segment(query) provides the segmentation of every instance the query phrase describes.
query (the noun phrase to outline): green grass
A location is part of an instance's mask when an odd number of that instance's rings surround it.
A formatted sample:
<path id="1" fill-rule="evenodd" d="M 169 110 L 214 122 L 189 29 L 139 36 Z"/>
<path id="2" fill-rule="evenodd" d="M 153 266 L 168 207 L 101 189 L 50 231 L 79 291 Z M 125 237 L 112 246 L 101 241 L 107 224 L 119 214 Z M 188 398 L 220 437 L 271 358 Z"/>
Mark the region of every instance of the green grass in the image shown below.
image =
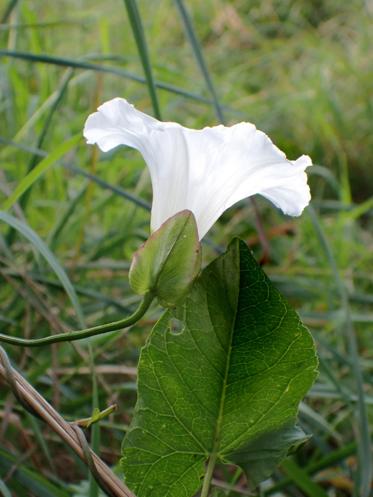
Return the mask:
<path id="1" fill-rule="evenodd" d="M 275 474 L 264 490 L 266 496 L 278 489 L 286 496 L 309 495 L 367 495 L 371 474 L 369 443 L 373 398 L 373 363 L 371 331 L 373 326 L 372 223 L 373 212 L 371 166 L 373 159 L 371 80 L 371 12 L 367 1 L 310 0 L 160 1 L 54 2 L 4 0 L 0 5 L 0 149 L 0 208 L 9 212 L 0 219 L 0 332 L 22 337 L 39 337 L 67 329 L 76 329 L 83 318 L 88 327 L 129 316 L 139 301 L 129 290 L 127 274 L 132 254 L 149 233 L 150 180 L 138 153 L 128 149 L 102 155 L 73 137 L 81 133 L 86 117 L 100 103 L 115 96 L 124 96 L 144 111 L 193 127 L 249 120 L 268 133 L 291 159 L 307 152 L 318 166 L 310 171 L 313 207 L 299 219 L 285 218 L 260 197 L 256 202 L 270 246 L 271 259 L 265 270 L 300 313 L 314 335 L 320 355 L 320 375 L 300 412 L 302 427 L 313 435 L 312 440 Z M 68 420 L 86 418 L 92 413 L 94 390 L 101 410 L 116 401 L 119 407 L 93 436 L 103 458 L 113 465 L 118 461 L 121 440 L 131 417 L 136 395 L 135 381 L 121 367 L 136 365 L 139 349 L 159 312 L 155 307 L 132 332 L 92 338 L 89 343 L 63 344 L 28 351 L 6 347 L 13 361 Z M 75 495 L 69 486 L 87 478 L 87 472 L 70 451 L 40 423 L 33 422 L 1 384 L 0 407 L 0 493 L 20 495 Z M 228 211 L 211 231 L 203 253 L 208 262 L 235 234 L 249 241 L 259 259 L 261 255 L 253 204 L 246 201 Z M 217 476 L 235 490 L 221 490 L 223 496 L 235 497 L 246 490 L 243 476 L 233 470 Z M 81 484 L 83 495 L 96 496 L 96 487 Z M 17 472 L 9 472 L 17 460 Z M 89 373 L 94 363 L 96 374 Z"/>

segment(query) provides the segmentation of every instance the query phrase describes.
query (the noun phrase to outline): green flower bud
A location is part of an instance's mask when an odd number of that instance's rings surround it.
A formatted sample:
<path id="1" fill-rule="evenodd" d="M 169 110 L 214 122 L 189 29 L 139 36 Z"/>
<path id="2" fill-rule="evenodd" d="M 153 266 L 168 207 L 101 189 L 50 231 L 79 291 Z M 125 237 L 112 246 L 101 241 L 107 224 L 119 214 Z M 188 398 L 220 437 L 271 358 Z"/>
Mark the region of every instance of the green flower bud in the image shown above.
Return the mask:
<path id="1" fill-rule="evenodd" d="M 142 295 L 151 292 L 158 297 L 160 304 L 165 307 L 173 307 L 185 298 L 193 282 L 200 272 L 201 264 L 201 249 L 195 217 L 190 211 L 184 210 L 164 222 L 158 230 L 154 232 L 139 250 L 134 255 L 129 274 L 129 282 L 135 293 Z"/>

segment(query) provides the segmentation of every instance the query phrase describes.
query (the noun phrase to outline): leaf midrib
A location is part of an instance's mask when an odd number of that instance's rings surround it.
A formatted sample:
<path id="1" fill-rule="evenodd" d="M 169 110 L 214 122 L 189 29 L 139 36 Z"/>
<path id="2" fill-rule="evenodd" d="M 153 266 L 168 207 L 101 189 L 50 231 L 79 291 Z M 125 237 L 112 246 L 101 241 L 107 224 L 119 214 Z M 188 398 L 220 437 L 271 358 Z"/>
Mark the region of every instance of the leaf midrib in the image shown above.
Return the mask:
<path id="1" fill-rule="evenodd" d="M 233 338 L 236 328 L 237 315 L 238 311 L 239 301 L 241 290 L 241 270 L 239 276 L 239 281 L 237 299 L 236 304 L 234 310 L 234 315 L 232 320 L 232 324 L 230 332 L 229 347 L 227 355 L 226 364 L 222 386 L 222 391 L 220 399 L 219 409 L 214 436 L 214 440 L 210 456 L 208 461 L 214 461 L 214 467 L 219 454 L 220 444 L 221 440 L 221 436 L 223 421 L 223 415 L 225 404 L 226 392 L 228 384 L 228 377 L 230 368 L 232 351 L 232 346 Z M 241 255 L 239 249 L 239 271 L 241 267 Z"/>

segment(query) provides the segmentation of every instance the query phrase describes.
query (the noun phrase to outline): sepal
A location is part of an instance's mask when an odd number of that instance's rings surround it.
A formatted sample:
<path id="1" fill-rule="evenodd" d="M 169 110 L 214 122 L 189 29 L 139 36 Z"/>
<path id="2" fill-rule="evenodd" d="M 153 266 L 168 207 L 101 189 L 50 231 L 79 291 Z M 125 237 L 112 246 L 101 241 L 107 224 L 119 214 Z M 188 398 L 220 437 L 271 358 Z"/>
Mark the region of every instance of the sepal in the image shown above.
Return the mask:
<path id="1" fill-rule="evenodd" d="M 193 282 L 199 273 L 201 266 L 201 250 L 195 218 L 191 211 L 184 210 L 167 220 L 159 229 L 155 231 L 138 251 L 134 254 L 129 274 L 129 281 L 134 292 L 143 295 L 150 291 L 157 296 L 161 305 L 165 307 L 173 307 L 182 301 L 187 294 Z"/>

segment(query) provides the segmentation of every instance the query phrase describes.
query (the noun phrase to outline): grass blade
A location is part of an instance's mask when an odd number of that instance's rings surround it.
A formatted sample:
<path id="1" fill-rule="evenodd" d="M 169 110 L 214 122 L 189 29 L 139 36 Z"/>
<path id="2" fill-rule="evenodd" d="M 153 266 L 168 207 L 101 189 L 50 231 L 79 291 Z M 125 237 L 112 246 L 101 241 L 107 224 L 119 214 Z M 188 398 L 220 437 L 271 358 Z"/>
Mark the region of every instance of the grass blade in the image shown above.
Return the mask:
<path id="1" fill-rule="evenodd" d="M 6 211 L 10 209 L 18 200 L 40 177 L 46 170 L 60 159 L 76 145 L 81 139 L 81 134 L 79 134 L 74 136 L 60 145 L 50 154 L 46 157 L 24 177 L 10 196 L 6 200 L 3 205 L 3 210 Z"/>
<path id="2" fill-rule="evenodd" d="M 40 497 L 71 497 L 70 492 L 49 482 L 43 477 L 28 468 L 22 464 L 19 463 L 19 459 L 0 447 L 0 469 L 2 474 L 6 474 L 10 471 L 14 471 L 12 481 L 14 481 L 18 489 L 27 493 L 18 493 L 14 495 L 36 495 Z"/>
<path id="3" fill-rule="evenodd" d="M 373 209 L 373 197 L 371 197 L 357 206 L 352 209 L 347 215 L 346 213 L 346 217 L 351 220 L 355 220 L 362 216 L 366 214 L 372 209 Z"/>
<path id="4" fill-rule="evenodd" d="M 41 149 L 42 147 L 48 131 L 54 114 L 61 103 L 69 82 L 72 76 L 72 71 L 69 69 L 62 79 L 62 83 L 60 88 L 56 95 L 55 99 L 51 107 L 47 116 L 41 132 L 36 145 L 36 149 Z M 28 172 L 32 171 L 37 164 L 39 160 L 39 154 L 33 154 L 29 162 L 27 170 Z M 30 192 L 30 190 L 26 189 L 24 194 L 21 199 L 20 204 L 23 209 L 26 207 Z M 14 230 L 11 228 L 7 234 L 7 241 L 11 246 L 14 236 Z"/>
<path id="5" fill-rule="evenodd" d="M 69 82 L 72 76 L 72 71 L 69 69 L 62 79 L 62 83 L 59 90 L 46 118 L 46 119 L 36 145 L 36 149 L 42 149 L 44 141 L 48 132 L 53 117 L 60 104 L 61 103 Z M 31 158 L 28 167 L 28 171 L 32 171 L 37 164 L 39 159 L 39 154 L 34 154 Z M 27 202 L 28 195 L 25 195 L 20 203 L 24 208 Z"/>
<path id="6" fill-rule="evenodd" d="M 97 176 L 82 169 L 76 166 L 69 165 L 65 165 L 65 168 L 70 170 L 75 173 L 80 175 L 98 184 L 101 188 L 109 190 L 115 194 L 120 196 L 128 200 L 138 206 L 146 210 L 150 211 L 151 205 L 145 201 L 138 197 L 128 192 L 117 186 L 111 184 L 102 179 Z"/>
<path id="7" fill-rule="evenodd" d="M 2 17 L 1 16 L 0 24 L 4 24 L 7 23 L 9 17 L 16 6 L 18 2 L 18 0 L 10 0 L 6 8 Z"/>
<path id="8" fill-rule="evenodd" d="M 184 4 L 183 0 L 174 0 L 181 16 L 186 33 L 192 47 L 196 60 L 212 98 L 214 108 L 217 116 L 220 122 L 224 123 L 224 117 L 222 108 L 219 102 L 215 88 L 206 63 L 204 58 L 203 53 L 194 28 L 192 20 Z"/>
<path id="9" fill-rule="evenodd" d="M 5 484 L 3 480 L 0 477 L 0 494 L 4 497 L 12 497 L 11 491 L 8 488 Z"/>
<path id="10" fill-rule="evenodd" d="M 132 30 L 137 46 L 139 55 L 141 60 L 145 75 L 149 93 L 151 100 L 155 116 L 159 119 L 161 119 L 160 109 L 156 92 L 156 88 L 152 73 L 152 69 L 149 56 L 148 49 L 143 28 L 139 11 L 137 5 L 136 0 L 124 0 L 126 7 Z"/>
<path id="11" fill-rule="evenodd" d="M 93 63 L 60 57 L 52 56 L 45 54 L 36 54 L 20 51 L 4 50 L 0 50 L 0 56 L 9 57 L 34 62 L 50 64 L 65 67 L 69 67 L 79 69 L 90 70 L 98 72 L 111 74 L 131 80 L 142 84 L 146 84 L 146 79 L 123 69 L 106 65 L 101 65 Z M 155 86 L 158 88 L 195 101 L 209 105 L 213 104 L 212 100 L 170 84 L 158 81 L 154 81 Z"/>
<path id="12" fill-rule="evenodd" d="M 48 244 L 52 250 L 54 250 L 61 233 L 72 216 L 75 210 L 75 209 L 86 192 L 86 184 L 85 184 L 78 193 L 70 202 L 66 210 L 62 213 L 57 222 L 50 232 L 48 239 Z"/>
<path id="13" fill-rule="evenodd" d="M 336 286 L 340 296 L 341 304 L 345 314 L 345 324 L 344 328 L 347 341 L 347 346 L 350 357 L 352 371 L 355 379 L 357 396 L 358 445 L 358 458 L 359 462 L 356 494 L 362 497 L 369 497 L 373 472 L 373 463 L 368 414 L 365 401 L 365 396 L 363 382 L 363 377 L 359 361 L 359 354 L 357 341 L 352 321 L 347 290 L 343 281 L 340 275 L 336 261 L 328 241 L 324 233 L 315 211 L 311 205 L 307 210 L 310 217 L 317 236 L 334 275 Z"/>
<path id="14" fill-rule="evenodd" d="M 73 286 L 65 271 L 53 254 L 39 236 L 28 226 L 16 218 L 5 212 L 0 212 L 0 220 L 4 222 L 24 236 L 46 260 L 54 272 L 64 288 L 74 308 L 81 326 L 84 327 L 84 321 L 83 314 L 77 295 Z"/>
<path id="15" fill-rule="evenodd" d="M 26 416 L 29 422 L 36 439 L 45 457 L 48 462 L 51 469 L 56 475 L 56 470 L 53 458 L 49 450 L 48 444 L 47 444 L 42 432 L 39 426 L 39 421 L 29 413 L 26 410 Z"/>
<path id="16" fill-rule="evenodd" d="M 306 471 L 302 469 L 298 466 L 294 460 L 289 458 L 283 462 L 281 466 L 296 485 L 303 491 L 306 496 L 311 497 L 328 497 L 325 491 L 320 486 L 310 479 Z"/>
<path id="17" fill-rule="evenodd" d="M 324 456 L 319 460 L 306 466 L 305 469 L 308 475 L 311 475 L 336 464 L 337 463 L 342 461 L 356 452 L 356 443 L 352 441 L 352 443 L 345 445 L 341 448 L 339 448 L 332 452 Z M 291 484 L 293 480 L 289 477 L 288 477 L 281 480 L 263 492 L 263 497 L 267 497 L 273 494 L 277 493 Z"/>
<path id="18" fill-rule="evenodd" d="M 9 146 L 14 147 L 18 149 L 29 153 L 39 155 L 37 156 L 44 157 L 48 155 L 45 151 L 28 146 L 24 144 L 15 142 L 16 141 L 9 140 L 5 138 L 0 136 L 0 144 L 3 144 Z"/>

